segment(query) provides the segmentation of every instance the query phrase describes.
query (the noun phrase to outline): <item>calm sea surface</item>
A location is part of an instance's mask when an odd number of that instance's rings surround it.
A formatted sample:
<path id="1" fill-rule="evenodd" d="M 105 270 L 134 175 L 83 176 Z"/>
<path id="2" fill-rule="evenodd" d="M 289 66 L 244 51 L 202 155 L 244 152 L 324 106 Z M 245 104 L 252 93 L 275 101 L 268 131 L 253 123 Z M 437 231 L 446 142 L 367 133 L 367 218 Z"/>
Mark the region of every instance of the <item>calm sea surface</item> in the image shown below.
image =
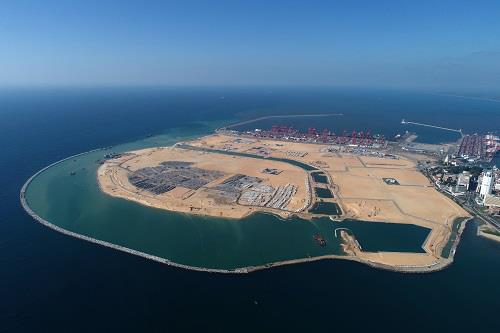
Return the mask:
<path id="1" fill-rule="evenodd" d="M 401 118 L 476 132 L 497 131 L 500 123 L 500 103 L 424 94 L 375 91 L 293 89 L 221 89 L 202 89 L 5 90 L 0 92 L 0 203 L 0 245 L 1 249 L 0 288 L 0 331 L 148 331 L 185 330 L 248 331 L 335 329 L 372 330 L 379 328 L 412 331 L 460 330 L 495 331 L 500 300 L 500 245 L 475 237 L 475 224 L 470 224 L 465 232 L 453 265 L 442 272 L 422 275 L 407 275 L 376 270 L 357 263 L 341 261 L 327 261 L 282 267 L 241 276 L 217 275 L 180 270 L 58 234 L 36 223 L 21 208 L 18 198 L 19 190 L 26 179 L 42 167 L 67 156 L 100 147 L 128 143 L 127 147 L 175 141 L 190 136 L 203 134 L 228 121 L 272 114 L 313 113 L 345 113 L 342 119 L 333 117 L 318 124 L 290 124 L 337 130 L 366 130 L 391 136 L 406 130 L 416 131 L 421 142 L 438 142 L 455 140 L 454 133 L 400 125 Z M 206 219 L 204 229 L 180 242 L 191 246 L 177 255 L 196 262 L 200 257 L 185 254 L 203 252 L 205 262 L 210 262 L 221 245 L 202 236 L 210 231 L 242 236 L 232 249 L 248 251 L 248 257 L 256 258 L 256 249 L 251 246 L 258 234 L 253 226 L 266 218 L 255 216 L 256 222 L 221 228 L 216 227 L 225 220 Z M 130 205 L 122 212 L 126 216 L 137 216 L 136 234 L 143 232 L 143 219 L 156 223 L 158 214 L 163 215 L 161 228 L 188 236 L 193 225 L 201 225 L 193 216 L 179 223 L 177 215 L 164 212 L 147 213 L 140 205 Z M 67 197 L 67 205 L 59 210 L 46 203 L 39 206 L 50 216 L 73 216 L 64 222 L 81 231 L 99 228 L 99 219 L 90 226 L 80 222 L 92 220 L 93 211 L 77 210 L 78 203 Z M 263 244 L 276 247 L 277 257 L 289 255 L 302 232 L 313 233 L 323 224 L 319 220 L 313 229 L 305 230 L 302 223 L 278 222 L 286 235 L 276 241 L 264 238 Z M 360 242 L 371 248 L 382 246 L 369 237 L 377 230 L 359 230 Z M 93 177 L 91 169 L 79 170 L 73 181 L 75 187 L 86 177 Z M 161 236 L 153 242 L 173 251 Z M 231 264 L 232 256 L 219 252 L 219 259 Z M 49 182 L 44 190 L 49 192 L 60 185 Z M 100 230 L 112 237 L 120 237 L 104 227 Z M 397 241 L 390 244 L 396 248 L 403 245 Z M 134 237 L 128 242 L 136 242 L 142 237 Z M 87 205 L 100 205 L 89 200 Z M 269 251 L 260 254 L 264 259 Z"/>

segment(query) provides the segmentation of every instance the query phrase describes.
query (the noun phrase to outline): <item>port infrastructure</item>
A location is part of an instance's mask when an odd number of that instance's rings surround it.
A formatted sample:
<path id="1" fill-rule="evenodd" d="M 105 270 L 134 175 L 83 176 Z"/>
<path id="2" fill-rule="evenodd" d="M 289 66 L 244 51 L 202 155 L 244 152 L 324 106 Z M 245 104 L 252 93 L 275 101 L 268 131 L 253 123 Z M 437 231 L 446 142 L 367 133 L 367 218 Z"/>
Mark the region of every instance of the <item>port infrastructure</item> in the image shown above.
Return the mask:
<path id="1" fill-rule="evenodd" d="M 347 231 L 352 232 L 350 229 L 346 228 L 336 228 L 334 231 L 335 238 L 337 238 L 337 231 L 343 230 Z"/>
<path id="2" fill-rule="evenodd" d="M 422 126 L 439 129 L 444 130 L 451 131 L 459 133 L 463 136 L 463 134 L 462 129 L 455 129 L 449 128 L 433 125 L 415 122 L 409 121 L 404 120 L 406 119 L 402 119 L 401 124 L 410 124 L 415 125 Z"/>
<path id="3" fill-rule="evenodd" d="M 223 129 L 225 130 L 239 126 L 264 120 L 270 119 L 283 118 L 290 118 L 313 117 L 324 117 L 343 116 L 343 114 L 341 113 L 322 113 L 320 114 L 295 114 L 277 115 L 265 116 L 251 119 L 238 122 L 231 124 L 230 124 L 219 129 L 217 130 L 221 130 Z"/>

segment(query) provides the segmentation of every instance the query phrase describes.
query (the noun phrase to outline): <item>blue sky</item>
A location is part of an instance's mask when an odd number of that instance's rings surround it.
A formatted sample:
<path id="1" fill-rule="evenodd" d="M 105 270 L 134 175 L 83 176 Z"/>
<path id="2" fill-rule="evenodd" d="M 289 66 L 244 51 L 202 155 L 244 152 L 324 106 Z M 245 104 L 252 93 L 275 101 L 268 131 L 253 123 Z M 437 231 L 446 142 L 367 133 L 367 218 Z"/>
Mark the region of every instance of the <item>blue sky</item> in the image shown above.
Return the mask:
<path id="1" fill-rule="evenodd" d="M 435 90 L 500 90 L 500 1 L 238 1 L 105 1 L 41 1 L 1 1 L 0 11 L 0 86 L 184 85 L 316 85 L 413 88 Z"/>

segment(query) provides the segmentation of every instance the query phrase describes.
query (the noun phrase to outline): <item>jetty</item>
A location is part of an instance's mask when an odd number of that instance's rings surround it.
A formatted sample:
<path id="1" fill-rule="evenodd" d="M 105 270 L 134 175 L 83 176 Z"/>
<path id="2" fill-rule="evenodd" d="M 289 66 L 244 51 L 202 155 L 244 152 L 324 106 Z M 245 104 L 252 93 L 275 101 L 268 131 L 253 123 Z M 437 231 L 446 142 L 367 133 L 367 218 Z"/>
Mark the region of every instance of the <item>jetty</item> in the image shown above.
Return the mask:
<path id="1" fill-rule="evenodd" d="M 260 121 L 269 119 L 284 118 L 289 118 L 312 117 L 326 117 L 339 116 L 343 116 L 343 114 L 341 113 L 327 113 L 323 114 L 295 114 L 281 115 L 277 115 L 265 116 L 251 119 L 238 122 L 225 126 L 216 130 L 216 132 L 222 130 L 228 130 L 228 129 L 243 125 Z"/>
<path id="2" fill-rule="evenodd" d="M 404 120 L 406 119 L 402 119 L 401 124 L 409 124 L 427 127 L 439 129 L 449 131 L 456 132 L 463 136 L 463 134 L 462 129 L 455 129 L 449 128 L 433 125 L 415 122 L 409 121 Z"/>

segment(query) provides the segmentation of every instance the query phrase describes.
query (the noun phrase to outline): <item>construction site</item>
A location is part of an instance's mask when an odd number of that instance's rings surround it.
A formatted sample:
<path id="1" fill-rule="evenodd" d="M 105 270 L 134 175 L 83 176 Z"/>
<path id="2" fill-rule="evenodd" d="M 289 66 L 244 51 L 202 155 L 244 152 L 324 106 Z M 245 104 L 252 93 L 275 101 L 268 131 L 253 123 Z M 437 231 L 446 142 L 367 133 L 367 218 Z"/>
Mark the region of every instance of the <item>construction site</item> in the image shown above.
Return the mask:
<path id="1" fill-rule="evenodd" d="M 100 186 L 114 195 L 134 200 L 143 204 L 169 210 L 233 218 L 240 218 L 257 210 L 267 210 L 284 216 L 305 211 L 311 200 L 307 172 L 299 167 L 276 161 L 270 161 L 241 156 L 232 156 L 222 153 L 209 153 L 192 149 L 184 148 L 155 148 L 115 156 L 106 160 L 99 170 Z"/>
<path id="2" fill-rule="evenodd" d="M 217 179 L 225 175 L 224 173 L 214 170 L 205 170 L 193 167 L 191 162 L 175 161 L 166 161 L 155 167 L 149 167 L 137 170 L 129 174 L 128 178 L 131 184 L 138 188 L 149 191 L 154 194 L 162 194 L 171 191 L 177 187 L 181 187 L 189 189 L 196 190 Z"/>
<path id="3" fill-rule="evenodd" d="M 335 221 L 347 219 L 388 223 L 412 224 L 427 228 L 431 231 L 423 246 L 426 254 L 405 254 L 356 252 L 357 257 L 386 265 L 403 264 L 434 265 L 438 263 L 442 252 L 450 241 L 451 231 L 457 219 L 466 218 L 470 215 L 451 200 L 437 191 L 432 184 L 417 168 L 417 161 L 422 155 L 395 155 L 385 149 L 366 147 L 361 151 L 345 150 L 332 150 L 332 144 L 296 142 L 218 133 L 168 147 L 151 148 L 119 155 L 106 160 L 98 169 L 98 178 L 101 189 L 110 195 L 135 201 L 141 204 L 177 212 L 239 219 L 259 211 L 271 213 L 286 218 L 294 215 L 311 220 L 317 217 L 325 216 Z"/>
<path id="4" fill-rule="evenodd" d="M 282 186 L 274 187 L 268 184 L 263 183 L 263 179 L 255 177 L 239 174 L 232 175 L 216 185 L 212 186 L 206 186 L 207 184 L 228 175 L 222 172 L 214 170 L 202 169 L 193 166 L 193 162 L 173 161 L 161 162 L 159 166 L 143 168 L 132 172 L 128 175 L 128 180 L 133 186 L 151 193 L 152 194 L 162 194 L 173 190 L 177 188 L 189 189 L 195 191 L 203 187 L 208 192 L 210 197 L 214 199 L 219 203 L 223 202 L 228 203 L 238 203 L 242 205 L 273 208 L 285 211 L 291 199 L 297 193 L 297 186 L 289 183 Z M 265 168 L 263 172 L 273 175 L 279 174 L 276 169 Z"/>

